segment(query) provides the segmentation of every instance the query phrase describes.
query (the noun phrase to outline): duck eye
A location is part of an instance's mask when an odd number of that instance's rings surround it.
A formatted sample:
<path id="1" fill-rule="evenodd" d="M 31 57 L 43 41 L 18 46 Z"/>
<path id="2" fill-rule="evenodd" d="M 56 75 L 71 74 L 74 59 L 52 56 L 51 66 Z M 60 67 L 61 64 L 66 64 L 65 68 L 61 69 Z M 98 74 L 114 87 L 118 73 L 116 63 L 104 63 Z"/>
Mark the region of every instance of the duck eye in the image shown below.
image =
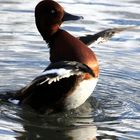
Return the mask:
<path id="1" fill-rule="evenodd" d="M 55 10 L 51 10 L 51 14 L 53 14 L 57 12 Z"/>

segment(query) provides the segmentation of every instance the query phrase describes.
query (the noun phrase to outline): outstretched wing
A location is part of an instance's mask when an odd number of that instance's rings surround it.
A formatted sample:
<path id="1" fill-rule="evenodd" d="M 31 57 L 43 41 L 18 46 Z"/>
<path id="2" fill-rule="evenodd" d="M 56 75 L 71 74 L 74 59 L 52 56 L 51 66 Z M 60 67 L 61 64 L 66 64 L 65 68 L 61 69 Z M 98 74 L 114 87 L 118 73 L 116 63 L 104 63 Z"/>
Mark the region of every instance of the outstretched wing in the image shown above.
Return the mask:
<path id="1" fill-rule="evenodd" d="M 88 35 L 80 37 L 79 38 L 81 41 L 87 45 L 89 45 L 95 42 L 98 44 L 101 43 L 108 41 L 114 34 L 119 33 L 123 31 L 130 30 L 136 28 L 135 26 L 131 27 L 124 27 L 120 28 L 122 27 L 118 28 L 110 28 L 97 33 L 92 35 Z"/>

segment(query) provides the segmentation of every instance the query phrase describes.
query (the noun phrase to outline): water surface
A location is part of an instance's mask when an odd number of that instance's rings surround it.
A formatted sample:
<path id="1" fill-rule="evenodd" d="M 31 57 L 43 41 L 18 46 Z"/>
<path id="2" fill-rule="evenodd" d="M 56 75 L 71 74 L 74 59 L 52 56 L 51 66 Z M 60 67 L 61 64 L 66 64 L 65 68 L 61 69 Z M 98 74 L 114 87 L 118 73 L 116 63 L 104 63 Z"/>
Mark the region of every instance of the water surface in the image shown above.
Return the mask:
<path id="1" fill-rule="evenodd" d="M 82 15 L 84 20 L 73 22 L 67 22 L 61 27 L 76 36 L 81 36 L 87 34 L 92 34 L 107 28 L 116 27 L 137 26 L 136 29 L 120 33 L 116 35 L 109 41 L 103 44 L 93 44 L 90 46 L 97 55 L 100 65 L 100 78 L 97 86 L 91 98 L 81 107 L 75 111 L 47 116 L 39 115 L 29 109 L 24 109 L 13 104 L 0 102 L 0 140 L 23 140 L 27 139 L 32 140 L 36 139 L 43 140 L 57 140 L 55 139 L 67 140 L 71 139 L 76 140 L 80 140 L 95 139 L 100 140 L 104 139 L 115 140 L 140 140 L 140 59 L 140 1 L 136 0 L 119 0 L 115 1 L 109 0 L 59 0 L 58 2 L 68 11 L 74 14 Z M 3 93 L 8 90 L 15 90 L 19 89 L 31 81 L 36 76 L 45 69 L 49 62 L 49 50 L 37 30 L 34 21 L 34 7 L 40 0 L 21 0 L 0 0 L 0 92 Z"/>

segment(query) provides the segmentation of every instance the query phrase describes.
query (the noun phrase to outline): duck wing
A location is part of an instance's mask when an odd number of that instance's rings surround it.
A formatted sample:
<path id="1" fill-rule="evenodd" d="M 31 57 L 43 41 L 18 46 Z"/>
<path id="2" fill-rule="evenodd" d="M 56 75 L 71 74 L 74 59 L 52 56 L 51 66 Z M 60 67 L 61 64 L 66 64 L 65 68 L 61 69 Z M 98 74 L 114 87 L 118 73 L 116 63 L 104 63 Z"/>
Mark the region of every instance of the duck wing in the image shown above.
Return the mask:
<path id="1" fill-rule="evenodd" d="M 60 61 L 62 62 L 51 63 L 45 70 L 45 71 L 38 76 L 28 85 L 16 93 L 13 99 L 20 100 L 20 104 L 27 104 L 31 106 L 35 109 L 38 110 L 44 106 L 51 106 L 55 104 L 61 100 L 62 101 L 64 97 L 66 97 L 69 92 L 70 91 L 74 90 L 73 88 L 78 84 L 78 80 L 81 80 L 84 74 L 87 73 L 94 77 L 94 74 L 92 70 L 86 65 L 78 62 L 72 61 Z"/>
<path id="2" fill-rule="evenodd" d="M 103 43 L 107 41 L 113 36 L 117 33 L 121 33 L 119 32 L 130 30 L 135 28 L 137 27 L 133 26 L 131 27 L 127 27 L 113 28 L 106 29 L 97 33 L 92 35 L 88 35 L 79 37 L 80 40 L 87 45 L 89 45 L 95 42 L 98 44 Z"/>

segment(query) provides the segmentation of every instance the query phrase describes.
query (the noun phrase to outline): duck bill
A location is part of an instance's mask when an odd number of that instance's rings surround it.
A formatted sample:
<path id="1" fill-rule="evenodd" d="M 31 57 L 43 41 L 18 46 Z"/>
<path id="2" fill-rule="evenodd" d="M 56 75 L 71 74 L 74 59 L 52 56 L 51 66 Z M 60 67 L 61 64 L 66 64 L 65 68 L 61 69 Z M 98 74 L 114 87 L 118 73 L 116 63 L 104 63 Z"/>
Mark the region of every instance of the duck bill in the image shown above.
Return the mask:
<path id="1" fill-rule="evenodd" d="M 66 12 L 64 12 L 64 16 L 62 20 L 63 21 L 75 20 L 79 20 L 84 18 L 82 16 L 78 16 L 70 14 Z"/>

